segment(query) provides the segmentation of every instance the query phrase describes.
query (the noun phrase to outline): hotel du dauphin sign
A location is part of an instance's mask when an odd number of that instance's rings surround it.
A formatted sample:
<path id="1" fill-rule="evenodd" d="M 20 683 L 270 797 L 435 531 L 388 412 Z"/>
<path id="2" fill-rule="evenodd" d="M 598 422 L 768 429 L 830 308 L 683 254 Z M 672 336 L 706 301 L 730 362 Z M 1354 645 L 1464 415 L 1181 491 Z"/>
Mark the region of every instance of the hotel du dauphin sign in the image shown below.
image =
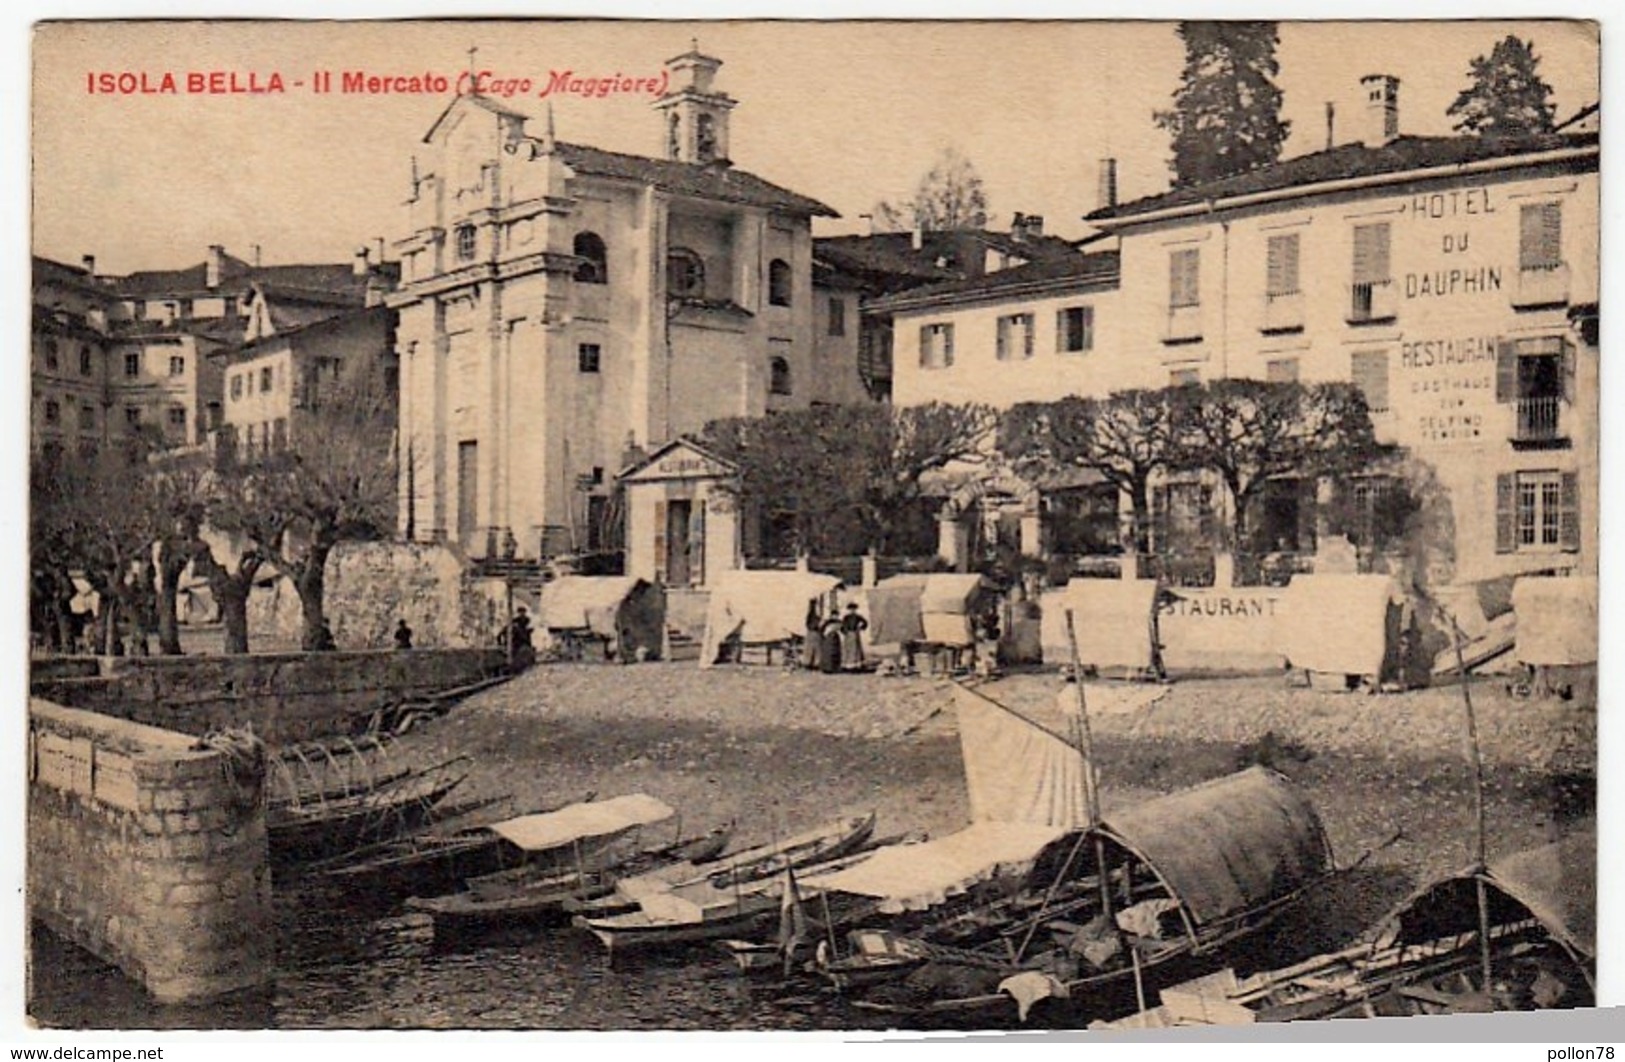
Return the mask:
<path id="1" fill-rule="evenodd" d="M 1396 430 L 1402 442 L 1437 444 L 1492 442 L 1498 437 L 1497 371 L 1499 353 L 1508 337 L 1499 330 L 1515 323 L 1511 289 L 1518 284 L 1520 227 L 1540 223 L 1541 215 L 1525 215 L 1520 196 L 1509 196 L 1504 186 L 1478 186 L 1414 195 L 1391 211 L 1396 243 L 1404 248 L 1407 269 L 1394 278 L 1401 304 L 1399 319 L 1405 326 L 1405 338 L 1398 344 L 1392 403 Z"/>

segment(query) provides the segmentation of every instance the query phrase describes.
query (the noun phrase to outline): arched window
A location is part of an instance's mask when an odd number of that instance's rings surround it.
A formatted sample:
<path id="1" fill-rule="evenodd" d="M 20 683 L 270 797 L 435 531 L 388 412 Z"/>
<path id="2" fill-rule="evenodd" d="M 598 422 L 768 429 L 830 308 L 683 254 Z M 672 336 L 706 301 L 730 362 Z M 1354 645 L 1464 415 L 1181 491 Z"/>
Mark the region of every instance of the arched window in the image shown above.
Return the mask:
<path id="1" fill-rule="evenodd" d="M 769 266 L 768 283 L 770 304 L 780 306 L 789 306 L 791 302 L 791 270 L 789 264 L 781 259 L 773 259 Z"/>
<path id="2" fill-rule="evenodd" d="M 79 353 L 79 370 L 81 375 L 87 376 L 92 375 L 93 369 L 92 354 L 89 346 L 81 346 Z"/>
<path id="3" fill-rule="evenodd" d="M 792 394 L 792 382 L 790 364 L 784 357 L 776 356 L 770 359 L 769 393 L 773 395 L 788 396 Z"/>
<path id="4" fill-rule="evenodd" d="M 718 147 L 714 116 L 703 113 L 697 116 L 695 130 L 695 148 L 698 161 L 707 162 L 717 157 Z"/>
<path id="5" fill-rule="evenodd" d="M 576 234 L 573 244 L 573 253 L 582 261 L 577 265 L 574 277 L 577 282 L 600 284 L 607 283 L 607 251 L 604 241 L 595 233 L 589 231 Z"/>
<path id="6" fill-rule="evenodd" d="M 687 248 L 675 247 L 668 252 L 667 279 L 668 295 L 672 297 L 703 297 L 705 289 L 705 269 L 703 259 L 695 252 Z"/>
<path id="7" fill-rule="evenodd" d="M 48 339 L 45 344 L 44 357 L 45 370 L 55 372 L 59 367 L 59 345 L 56 339 Z"/>
<path id="8" fill-rule="evenodd" d="M 455 236 L 456 240 L 456 256 L 458 261 L 471 261 L 475 257 L 476 243 L 476 232 L 473 225 L 462 225 L 457 227 Z"/>

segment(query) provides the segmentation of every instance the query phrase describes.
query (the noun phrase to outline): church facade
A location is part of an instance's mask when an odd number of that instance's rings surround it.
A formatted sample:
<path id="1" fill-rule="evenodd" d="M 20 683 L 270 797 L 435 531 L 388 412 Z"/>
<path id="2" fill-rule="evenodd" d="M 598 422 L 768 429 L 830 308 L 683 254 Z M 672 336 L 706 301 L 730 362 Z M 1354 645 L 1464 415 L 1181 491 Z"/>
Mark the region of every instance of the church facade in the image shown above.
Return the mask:
<path id="1" fill-rule="evenodd" d="M 551 126 L 534 132 L 527 117 L 479 94 L 458 96 L 433 124 L 413 165 L 406 236 L 396 241 L 403 277 L 389 304 L 399 312 L 400 414 L 400 529 L 411 540 L 456 542 L 470 557 L 541 558 L 613 548 L 624 518 L 616 501 L 616 478 L 633 460 L 715 419 L 866 398 L 851 345 L 828 341 L 831 291 L 815 290 L 811 218 L 836 215 L 830 207 L 735 168 L 729 157 L 729 119 L 736 102 L 713 85 L 720 61 L 693 49 L 668 61 L 670 91 L 653 103 L 663 155 L 626 155 L 558 140 Z M 674 507 L 696 525 L 674 530 L 689 538 L 704 521 L 704 506 Z"/>

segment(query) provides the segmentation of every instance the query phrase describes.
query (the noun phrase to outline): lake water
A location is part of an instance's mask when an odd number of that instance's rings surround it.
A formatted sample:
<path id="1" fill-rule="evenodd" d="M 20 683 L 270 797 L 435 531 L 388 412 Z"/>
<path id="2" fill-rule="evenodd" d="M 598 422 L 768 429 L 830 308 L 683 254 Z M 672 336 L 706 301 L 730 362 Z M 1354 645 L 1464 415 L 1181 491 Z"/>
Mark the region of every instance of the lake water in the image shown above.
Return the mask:
<path id="1" fill-rule="evenodd" d="M 716 945 L 698 944 L 666 954 L 617 955 L 612 968 L 601 945 L 587 933 L 572 928 L 518 930 L 465 945 L 437 945 L 427 915 L 357 911 L 331 899 L 287 895 L 277 901 L 279 952 L 274 989 L 251 998 L 187 1006 L 159 1006 L 115 969 L 41 928 L 33 932 L 30 1015 L 44 1026 L 74 1028 L 702 1030 L 794 1030 L 851 1028 L 853 1017 L 834 1000 L 807 996 L 817 986 L 805 985 L 800 1006 L 782 1007 L 777 979 L 747 978 Z"/>

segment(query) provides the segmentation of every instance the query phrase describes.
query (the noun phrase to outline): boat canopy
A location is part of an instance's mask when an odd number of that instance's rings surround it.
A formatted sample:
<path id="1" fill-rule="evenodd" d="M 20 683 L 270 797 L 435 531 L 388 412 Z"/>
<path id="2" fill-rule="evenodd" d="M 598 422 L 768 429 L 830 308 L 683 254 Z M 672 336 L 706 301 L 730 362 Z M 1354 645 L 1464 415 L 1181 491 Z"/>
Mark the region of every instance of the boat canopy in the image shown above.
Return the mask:
<path id="1" fill-rule="evenodd" d="M 1485 871 L 1470 869 L 1438 880 L 1416 891 L 1379 924 L 1397 931 L 1402 942 L 1418 943 L 1451 935 L 1476 932 L 1478 925 L 1476 882 L 1481 879 L 1488 887 L 1492 925 L 1533 917 L 1580 962 L 1594 962 L 1596 953 L 1596 832 L 1587 830 L 1552 844 L 1526 850 L 1492 862 Z"/>
<path id="2" fill-rule="evenodd" d="M 798 879 L 804 890 L 842 892 L 877 898 L 880 912 L 890 914 L 928 909 L 978 883 L 1009 874 L 1025 874 L 1041 851 L 1068 831 L 1062 828 L 1028 823 L 980 822 L 951 835 L 921 843 L 889 846 L 851 867 Z"/>
<path id="3" fill-rule="evenodd" d="M 1282 774 L 1256 767 L 1108 814 L 1100 827 L 1103 834 L 1147 862 L 1186 909 L 1194 928 L 1283 898 L 1332 871 L 1333 855 L 1320 819 L 1306 795 Z"/>
<path id="4" fill-rule="evenodd" d="M 528 852 L 544 851 L 585 839 L 610 836 L 637 827 L 665 821 L 675 814 L 674 809 L 654 797 L 643 794 L 630 794 L 606 800 L 574 804 L 556 811 L 528 815 L 492 824 L 491 829 L 509 842 Z"/>

